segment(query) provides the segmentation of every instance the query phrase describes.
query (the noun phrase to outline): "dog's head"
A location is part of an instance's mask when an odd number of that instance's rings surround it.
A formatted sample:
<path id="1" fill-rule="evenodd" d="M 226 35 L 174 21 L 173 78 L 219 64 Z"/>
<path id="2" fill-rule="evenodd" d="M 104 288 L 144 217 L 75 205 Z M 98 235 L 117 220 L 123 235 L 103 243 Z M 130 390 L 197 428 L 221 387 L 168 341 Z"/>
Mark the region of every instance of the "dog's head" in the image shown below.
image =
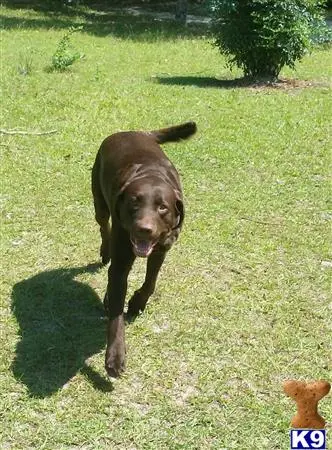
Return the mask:
<path id="1" fill-rule="evenodd" d="M 175 189 L 163 179 L 156 176 L 144 176 L 146 177 L 136 179 L 125 185 L 118 196 L 116 206 L 117 215 L 124 229 L 129 233 L 135 255 L 141 257 L 148 257 L 158 243 L 166 247 L 171 245 L 179 233 L 184 217 L 184 209 L 180 192 Z"/>

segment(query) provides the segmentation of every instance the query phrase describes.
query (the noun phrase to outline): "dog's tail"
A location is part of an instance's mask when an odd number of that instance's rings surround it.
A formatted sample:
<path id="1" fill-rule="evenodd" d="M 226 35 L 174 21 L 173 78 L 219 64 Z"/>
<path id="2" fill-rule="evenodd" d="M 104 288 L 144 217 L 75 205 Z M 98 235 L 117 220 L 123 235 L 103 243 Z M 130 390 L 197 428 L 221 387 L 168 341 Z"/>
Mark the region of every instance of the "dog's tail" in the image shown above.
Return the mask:
<path id="1" fill-rule="evenodd" d="M 156 140 L 160 145 L 166 142 L 174 142 L 188 138 L 196 132 L 197 127 L 195 122 L 188 122 L 183 124 L 162 129 L 153 131 L 149 134 L 153 135 Z"/>

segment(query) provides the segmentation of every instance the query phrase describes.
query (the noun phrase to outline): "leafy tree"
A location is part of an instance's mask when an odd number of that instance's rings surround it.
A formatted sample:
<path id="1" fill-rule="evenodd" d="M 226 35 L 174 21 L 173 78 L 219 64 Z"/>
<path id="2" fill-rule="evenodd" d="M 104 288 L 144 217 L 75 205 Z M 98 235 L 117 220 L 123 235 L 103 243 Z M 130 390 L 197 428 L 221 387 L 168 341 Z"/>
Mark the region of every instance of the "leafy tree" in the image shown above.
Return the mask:
<path id="1" fill-rule="evenodd" d="M 312 43 L 311 36 L 325 25 L 321 7 L 324 2 L 320 0 L 211 0 L 213 16 L 212 29 L 215 40 L 215 44 L 228 59 L 228 63 L 231 67 L 235 65 L 243 69 L 245 75 L 256 78 L 276 79 L 283 66 L 287 65 L 293 68 L 296 61 L 301 59 L 310 48 Z"/>

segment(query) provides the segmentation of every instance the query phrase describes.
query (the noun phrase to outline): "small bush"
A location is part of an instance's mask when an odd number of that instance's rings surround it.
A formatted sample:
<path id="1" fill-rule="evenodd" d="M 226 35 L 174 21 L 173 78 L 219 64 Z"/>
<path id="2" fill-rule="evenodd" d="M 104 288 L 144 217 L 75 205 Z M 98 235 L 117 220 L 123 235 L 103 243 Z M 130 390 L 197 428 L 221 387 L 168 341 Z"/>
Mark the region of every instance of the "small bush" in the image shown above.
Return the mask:
<path id="1" fill-rule="evenodd" d="M 79 52 L 75 51 L 71 44 L 70 39 L 71 35 L 75 32 L 80 30 L 83 27 L 70 27 L 69 29 L 63 37 L 59 42 L 56 50 L 52 58 L 51 65 L 49 69 L 51 71 L 64 71 L 76 61 L 84 57 Z"/>
<path id="2" fill-rule="evenodd" d="M 310 48 L 312 44 L 311 36 L 320 35 L 319 31 L 325 24 L 321 8 L 322 1 L 316 0 L 283 0 L 279 1 L 267 0 L 212 0 L 211 4 L 213 13 L 212 30 L 215 40 L 215 45 L 219 47 L 220 51 L 226 55 L 230 67 L 237 66 L 243 69 L 245 75 L 256 78 L 276 79 L 283 66 L 287 65 L 293 68 L 296 61 L 301 59 Z"/>

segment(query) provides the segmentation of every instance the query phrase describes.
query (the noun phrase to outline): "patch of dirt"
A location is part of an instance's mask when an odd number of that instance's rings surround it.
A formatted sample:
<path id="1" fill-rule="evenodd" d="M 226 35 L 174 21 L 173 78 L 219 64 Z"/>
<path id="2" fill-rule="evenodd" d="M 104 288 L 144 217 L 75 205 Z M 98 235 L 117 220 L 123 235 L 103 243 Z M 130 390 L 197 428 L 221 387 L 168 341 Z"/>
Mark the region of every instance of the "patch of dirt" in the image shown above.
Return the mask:
<path id="1" fill-rule="evenodd" d="M 332 88 L 332 83 L 322 81 L 308 80 L 301 80 L 294 78 L 280 78 L 276 81 L 262 80 L 254 80 L 246 78 L 238 78 L 232 81 L 233 87 L 246 87 L 250 89 L 256 90 L 275 89 L 285 90 L 300 89 L 320 87 L 328 88 Z M 221 84 L 223 80 L 220 80 Z"/>
<path id="2" fill-rule="evenodd" d="M 276 81 L 266 80 L 256 80 L 252 78 L 245 77 L 234 79 L 223 79 L 212 77 L 191 75 L 185 76 L 169 76 L 168 73 L 166 77 L 165 75 L 151 77 L 153 80 L 161 84 L 187 86 L 195 86 L 201 88 L 219 88 L 224 89 L 245 88 L 257 91 L 275 89 L 279 89 L 287 91 L 296 90 L 301 90 L 305 88 L 321 87 L 326 88 L 332 88 L 332 83 L 325 81 L 305 80 L 281 78 Z"/>
<path id="3" fill-rule="evenodd" d="M 285 90 L 300 89 L 318 87 L 332 88 L 332 83 L 325 82 L 321 81 L 309 80 L 289 79 L 285 78 L 281 78 L 274 82 L 268 81 L 257 81 L 251 82 L 247 80 L 243 79 L 243 84 L 250 88 L 255 89 L 261 90 L 268 89 L 276 89 Z"/>

